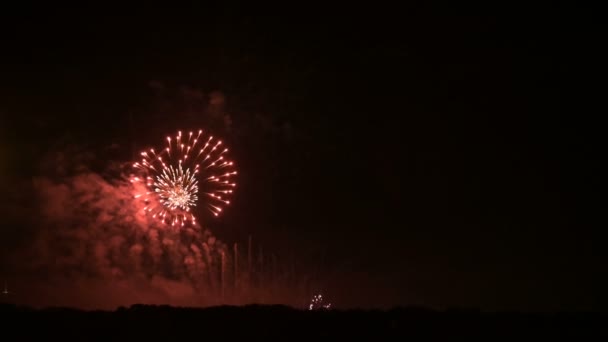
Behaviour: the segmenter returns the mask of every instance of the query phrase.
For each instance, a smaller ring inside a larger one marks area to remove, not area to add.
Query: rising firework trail
[[[192,211],[199,203],[216,217],[222,212],[224,206],[230,204],[229,200],[236,186],[232,178],[238,173],[235,169],[234,162],[227,159],[228,148],[224,147],[222,141],[210,136],[205,136],[202,129],[195,133],[191,132],[184,136],[180,130],[175,137],[166,137],[167,146],[159,150],[151,149],[141,152],[142,160],[133,164],[137,174],[131,178],[131,182],[143,184],[145,190],[134,197],[144,201],[145,205],[144,211],[153,217],[172,226],[183,226],[188,222],[196,223],[196,218]]]

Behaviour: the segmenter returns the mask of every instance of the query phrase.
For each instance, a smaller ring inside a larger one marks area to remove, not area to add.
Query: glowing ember
[[[324,305],[323,296],[320,294],[313,296],[312,300],[309,306],[309,310],[331,309],[331,303],[325,304]]]

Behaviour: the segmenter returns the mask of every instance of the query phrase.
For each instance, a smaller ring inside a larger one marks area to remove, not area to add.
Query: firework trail
[[[222,141],[216,139],[212,136],[205,137],[202,129],[196,134],[190,131],[188,135],[183,135],[180,130],[175,137],[167,136],[167,146],[159,151],[152,149],[141,152],[142,161],[133,163],[138,175],[131,178],[131,182],[143,184],[145,189],[134,196],[142,199],[145,204],[144,211],[163,222],[172,226],[184,226],[186,222],[196,223],[196,218],[192,211],[199,201],[216,217],[222,212],[224,206],[230,204],[229,200],[236,186],[231,177],[237,174],[234,166],[234,162],[227,159],[228,148],[224,148]]]

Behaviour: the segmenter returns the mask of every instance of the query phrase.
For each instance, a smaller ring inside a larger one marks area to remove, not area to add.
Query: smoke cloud
[[[12,256],[12,264],[19,265],[22,283],[18,287],[19,302],[38,306],[57,305],[90,308],[109,308],[136,303],[143,303],[197,306],[218,304],[218,283],[220,254],[227,246],[214,237],[209,230],[199,225],[178,229],[171,228],[145,215],[142,203],[133,199],[138,187],[128,181],[128,175],[123,172],[110,177],[91,171],[81,162],[91,156],[74,155],[71,159],[67,153],[57,153],[46,166],[45,176],[32,179],[32,190],[38,204],[31,214],[37,216],[36,228],[26,247]],[[54,170],[49,170],[49,165],[55,165]],[[115,171],[122,167],[113,165]]]
[[[177,90],[155,81],[149,84],[155,99],[139,111],[130,114],[117,126],[129,128],[129,139],[121,140],[122,132],[117,128],[118,142],[109,146],[81,147],[65,146],[71,137],[48,135],[55,146],[52,152],[35,150],[29,158],[31,165],[21,168],[28,173],[13,172],[15,181],[0,178],[0,190],[3,194],[0,212],[3,238],[0,242],[0,275],[8,280],[15,303],[37,306],[59,305],[86,308],[110,308],[138,303],[202,306],[224,303],[297,303],[308,300],[308,274],[298,277],[292,260],[281,263],[256,255],[257,246],[253,245],[251,254],[246,249],[246,236],[242,236],[237,264],[232,260],[236,250],[215,238],[204,220],[197,225],[174,230],[145,215],[142,202],[133,199],[134,194],[143,192],[128,180],[132,162],[117,163],[110,160],[124,160],[125,151],[137,152],[138,148],[134,142],[166,134],[174,123],[182,126],[204,127],[220,135],[241,140],[243,145],[268,144],[264,139],[270,134],[281,139],[292,136],[294,130],[289,123],[275,120],[264,114],[250,114],[230,106],[230,98],[219,92],[206,92],[190,87],[181,87]],[[267,152],[258,152],[257,160],[262,160],[250,178],[264,177],[275,169],[272,158],[264,159]],[[137,124],[146,120],[168,124],[147,126],[143,132]],[[222,298],[221,279],[222,257],[225,266],[224,283],[227,288]],[[257,151],[266,150],[259,148],[246,154],[250,157]],[[75,138],[79,146],[83,140]],[[51,131],[48,124],[44,131]],[[240,119],[233,121],[234,114]],[[39,170],[31,172],[33,166]]]

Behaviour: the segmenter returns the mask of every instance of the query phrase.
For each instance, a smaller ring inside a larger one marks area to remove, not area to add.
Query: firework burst
[[[329,303],[325,304],[323,298],[322,294],[320,294],[313,296],[313,297],[310,304],[309,305],[309,310],[315,310],[330,309],[331,307],[331,303]]]
[[[142,161],[133,163],[137,175],[132,177],[131,182],[143,184],[145,189],[142,193],[137,193],[135,197],[143,200],[145,204],[144,211],[153,217],[173,226],[183,226],[188,222],[196,223],[196,218],[192,211],[199,202],[216,217],[221,213],[224,206],[230,204],[229,200],[236,186],[232,179],[237,173],[233,162],[227,159],[228,148],[224,148],[222,141],[216,139],[212,136],[206,137],[200,129],[196,135],[192,132],[184,136],[180,130],[175,137],[167,136],[167,146],[158,151],[151,149],[141,152]]]

